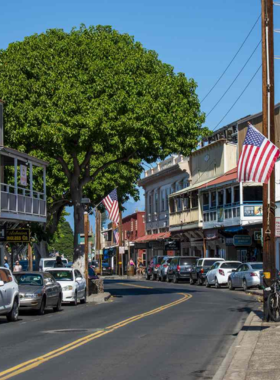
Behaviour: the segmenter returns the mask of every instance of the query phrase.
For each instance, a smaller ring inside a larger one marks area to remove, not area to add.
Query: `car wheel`
[[[191,276],[190,278],[190,285],[194,285],[195,283],[195,282]]]
[[[163,283],[166,279],[164,276],[161,276],[161,280]]]
[[[57,305],[52,309],[56,312],[57,312],[61,311],[62,307],[61,308],[62,302],[62,294],[60,294],[58,300]]]
[[[197,285],[202,286],[203,284],[203,282],[201,278],[199,276],[197,283]]]
[[[151,275],[151,281],[157,280],[156,279],[156,277],[154,273]]]
[[[146,280],[150,280],[150,275],[149,277],[148,273],[146,273]]]
[[[44,296],[41,302],[40,309],[39,307],[38,314],[40,315],[44,315],[45,313],[46,299]]]
[[[72,304],[73,306],[77,306],[78,302],[78,299],[77,292],[75,292],[74,302],[73,300]]]
[[[167,275],[166,277],[166,282],[170,283],[171,281],[171,280]]]
[[[157,277],[157,281],[160,281],[161,279],[160,275],[158,273]]]
[[[210,285],[207,278],[205,280],[205,286],[208,288],[210,288]]]
[[[248,289],[247,283],[245,278],[244,280],[243,278],[242,286],[244,291],[247,291]]]
[[[173,283],[178,283],[178,279],[175,274],[173,277]]]
[[[232,284],[232,280],[230,278],[228,281],[228,286],[229,290],[234,290],[235,289]]]
[[[15,299],[14,302],[12,309],[7,315],[7,317],[6,315],[8,321],[10,322],[14,322],[18,320],[19,310],[19,304],[17,299]]]
[[[215,278],[215,287],[216,289],[220,288],[220,285],[217,278]]]
[[[83,299],[80,300],[81,305],[82,304],[85,304],[87,299],[87,291],[85,288],[85,291]]]

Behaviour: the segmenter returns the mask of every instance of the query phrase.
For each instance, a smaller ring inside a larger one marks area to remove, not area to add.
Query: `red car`
[[[162,262],[164,258],[164,256],[153,256],[147,266],[146,273],[146,279],[149,280],[156,280],[157,278],[159,269]]]

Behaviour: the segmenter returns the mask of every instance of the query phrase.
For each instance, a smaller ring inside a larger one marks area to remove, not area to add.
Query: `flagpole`
[[[262,76],[263,80],[262,84],[263,102],[263,133],[271,142],[275,144],[274,106],[274,62],[273,21],[273,0],[262,0]],[[263,270],[265,279],[268,286],[271,284],[271,280],[275,278],[276,271],[275,268],[275,215],[274,211],[275,203],[275,168],[273,170],[268,184],[263,184]],[[264,290],[264,320],[268,321],[269,317],[267,311],[267,300],[268,292]]]
[[[119,247],[123,247],[122,240],[123,242],[122,235],[122,213],[123,212],[119,211]],[[121,268],[120,273],[121,271],[123,276],[123,254],[121,254]],[[120,208],[119,209],[120,211]]]

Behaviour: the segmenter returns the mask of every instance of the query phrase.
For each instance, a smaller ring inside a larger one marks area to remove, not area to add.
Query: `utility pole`
[[[122,230],[122,213],[123,212],[119,211],[119,247],[123,247]],[[123,254],[121,254],[121,267],[122,275],[124,274],[123,271]],[[120,257],[117,258],[119,259]],[[119,257],[120,255],[118,255]],[[118,250],[119,252],[119,249]]]
[[[100,255],[101,247],[101,224],[101,215],[100,211],[96,208],[95,221],[95,256],[97,259],[97,251],[98,253],[98,258],[100,269],[100,273],[102,276],[102,256]]]
[[[89,224],[88,217],[88,213],[86,210],[84,213],[84,239],[85,261],[85,269],[84,273],[86,282],[87,296],[88,294],[88,283],[89,285],[88,278],[88,234]]]
[[[273,0],[262,0],[262,91],[263,97],[262,101],[263,105],[263,133],[271,142],[275,144],[274,104],[274,53],[273,4]],[[263,184],[263,266],[264,276],[267,284],[270,285],[272,280],[275,276],[276,272],[275,263],[275,168],[273,170],[268,184]],[[264,289],[264,319],[268,321],[267,304],[267,293]]]
[[[31,243],[29,241],[28,246],[28,257],[29,271],[31,271],[32,273],[33,269],[33,264],[32,249]]]

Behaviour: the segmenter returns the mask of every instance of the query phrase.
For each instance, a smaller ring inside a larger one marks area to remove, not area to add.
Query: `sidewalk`
[[[258,310],[250,313],[243,327],[213,379],[214,380],[280,380],[280,362],[279,358],[280,344],[280,323],[266,322],[262,322],[262,311]]]

